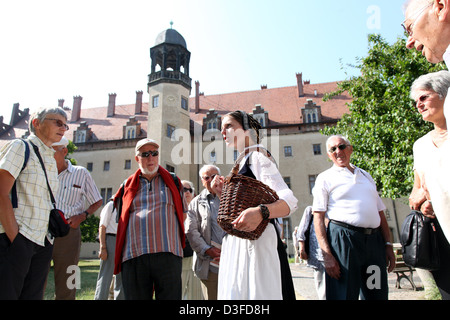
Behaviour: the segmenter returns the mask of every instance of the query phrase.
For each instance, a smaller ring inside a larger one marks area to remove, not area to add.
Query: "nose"
[[[412,36],[409,36],[406,42],[406,46],[408,49],[412,49],[414,48],[415,40]]]

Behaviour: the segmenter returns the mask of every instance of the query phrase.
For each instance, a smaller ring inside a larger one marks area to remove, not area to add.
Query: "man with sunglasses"
[[[114,197],[115,206],[119,209],[119,218],[116,239],[115,264],[114,274],[122,273],[122,283],[124,294],[126,300],[152,300],[154,295],[157,300],[181,300],[182,284],[181,280],[183,249],[185,245],[184,221],[183,215],[187,207],[183,198],[183,191],[181,181],[159,165],[159,146],[156,141],[146,138],[137,142],[135,149],[135,158],[139,165],[139,169],[126,180]]]
[[[313,190],[313,197],[314,227],[318,241],[323,253],[326,274],[326,300],[356,300],[360,297],[366,300],[388,300],[387,266],[389,272],[393,270],[395,261],[389,228],[384,213],[385,207],[378,194],[375,183],[368,173],[350,163],[350,159],[353,149],[348,139],[340,135],[328,137],[326,144],[329,158],[334,166],[318,175]],[[325,223],[325,217],[330,221],[326,229]]]
[[[422,52],[429,62],[434,63],[445,61],[448,69],[450,66],[450,0],[409,0],[405,6],[405,20],[402,25],[405,30],[408,34],[408,39],[406,45],[408,49],[415,49]],[[429,210],[433,210],[437,218],[448,241],[450,242],[450,192],[449,188],[450,174],[450,168],[447,161],[450,157],[450,144],[449,137],[447,134],[447,141],[439,148],[440,154],[432,159],[428,165],[426,174],[427,178],[423,183],[422,188],[416,188],[410,197],[410,205],[412,209],[419,210],[423,204],[427,205]],[[449,127],[450,111],[450,101],[448,93],[444,105],[444,116],[446,120],[446,126]]]
[[[197,277],[201,280],[203,295],[206,300],[217,300],[218,274],[218,268],[221,250],[216,244],[221,245],[225,233],[217,223],[217,219],[220,201],[211,186],[211,182],[216,175],[220,175],[220,169],[213,165],[205,165],[200,169],[199,173],[204,189],[198,196],[194,198],[189,206],[188,216],[186,223],[187,228],[186,233],[190,244],[195,253],[194,260],[194,271]]]

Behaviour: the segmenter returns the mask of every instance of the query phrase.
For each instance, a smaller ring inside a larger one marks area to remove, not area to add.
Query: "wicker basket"
[[[218,213],[218,225],[229,234],[245,239],[254,240],[259,238],[269,223],[268,219],[262,221],[255,230],[248,232],[238,230],[233,227],[232,222],[246,209],[252,207],[256,207],[260,204],[269,204],[279,200],[278,196],[275,191],[263,183],[255,179],[237,173],[240,159],[238,159],[229,176],[225,179],[220,200],[220,205]]]

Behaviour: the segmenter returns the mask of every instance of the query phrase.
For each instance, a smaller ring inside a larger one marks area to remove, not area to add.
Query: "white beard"
[[[158,171],[158,167],[159,166],[155,167],[155,169],[151,171],[146,168],[142,168],[140,165],[141,172],[145,175],[152,175],[154,174]]]

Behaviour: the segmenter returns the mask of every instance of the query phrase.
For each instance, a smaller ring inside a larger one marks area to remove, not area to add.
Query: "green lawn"
[[[80,289],[77,289],[76,298],[78,300],[93,300],[94,298],[95,291],[100,260],[98,259],[91,260],[80,260],[78,265],[81,271],[80,280]],[[54,300],[54,281],[53,266],[52,264],[48,277],[46,289],[44,295],[45,300]]]

